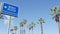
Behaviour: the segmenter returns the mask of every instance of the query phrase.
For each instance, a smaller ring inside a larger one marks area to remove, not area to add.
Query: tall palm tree
[[[24,20],[19,23],[20,27],[23,27],[22,28],[23,31],[23,28],[27,21],[25,18]],[[20,34],[24,32],[21,32],[21,28],[20,29]],[[25,33],[25,30],[24,31]]]
[[[30,23],[28,27],[30,31],[32,28],[32,34],[33,34],[33,28],[35,27],[35,23],[33,21],[31,24]]]
[[[39,23],[41,26],[41,34],[43,34],[43,27],[42,23],[45,23],[43,18],[41,18],[39,19]]]
[[[59,11],[57,6],[54,6],[54,7],[50,9],[50,10],[54,13],[49,15],[51,16],[56,16],[54,15],[58,14]]]
[[[21,26],[19,27],[22,27],[26,24],[27,20],[25,19],[22,21],[21,21],[19,25]]]
[[[16,34],[17,28],[18,30],[17,26],[14,26],[15,34]]]
[[[2,8],[3,4],[4,3],[0,2],[0,18],[2,18],[2,10],[3,6]]]
[[[13,34],[13,29],[10,29],[10,32]]]
[[[13,32],[12,34],[14,34]]]
[[[0,11],[0,18],[2,18],[2,15]]]
[[[60,11],[58,7],[56,6],[57,7],[53,7],[55,8],[50,10],[53,11],[53,14],[50,15],[54,17],[56,22],[58,22],[58,23],[59,34],[60,34],[60,26],[59,25],[60,25],[59,21],[60,23],[59,18],[60,14],[59,13]]]

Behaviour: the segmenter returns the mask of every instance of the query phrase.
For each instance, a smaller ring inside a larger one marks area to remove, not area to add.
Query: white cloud
[[[5,15],[9,20],[10,18],[10,16],[6,15]],[[11,16],[12,20],[13,19],[15,18]]]
[[[3,21],[5,22],[3,23],[9,25],[10,16],[9,16],[7,15],[4,16],[8,19],[4,19]],[[12,19],[13,19],[15,18],[11,16],[12,18],[11,17],[11,26],[13,24],[13,20]]]
[[[10,16],[6,15],[5,15],[9,20],[10,18]]]
[[[4,20],[4,24],[7,24],[8,26],[9,22],[8,20]]]
[[[4,24],[10,25],[9,24],[9,20],[4,20]],[[11,21],[11,24],[13,24],[13,21]]]

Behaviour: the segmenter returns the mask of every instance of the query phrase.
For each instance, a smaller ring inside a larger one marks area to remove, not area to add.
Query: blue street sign
[[[3,3],[3,7],[2,12],[4,14],[16,17],[18,17],[18,7],[5,3]]]

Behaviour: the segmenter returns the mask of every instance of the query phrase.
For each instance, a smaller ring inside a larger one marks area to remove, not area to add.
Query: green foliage
[[[27,20],[25,19],[18,24],[22,27],[26,24]]]
[[[17,30],[17,26],[14,26],[14,30]]]

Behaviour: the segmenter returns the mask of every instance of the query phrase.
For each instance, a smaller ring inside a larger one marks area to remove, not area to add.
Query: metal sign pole
[[[10,18],[8,25],[8,34],[9,34],[11,22],[11,15]]]

